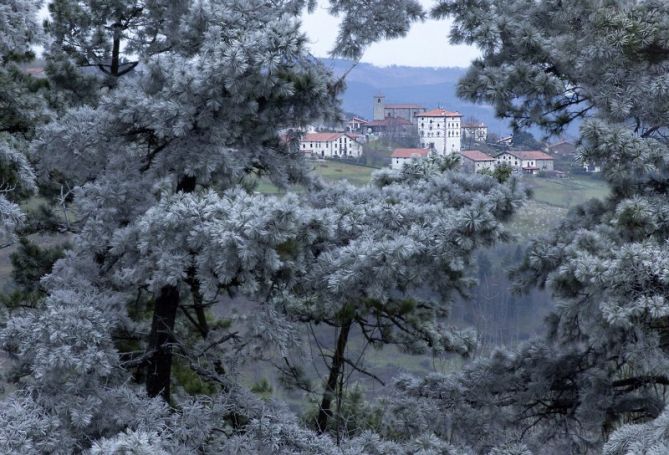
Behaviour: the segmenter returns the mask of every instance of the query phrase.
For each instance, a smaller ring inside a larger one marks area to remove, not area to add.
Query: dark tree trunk
[[[353,321],[349,320],[342,325],[340,330],[327,381],[317,418],[317,431],[321,433],[325,432],[328,420],[332,415],[332,403],[336,395],[337,383],[345,361],[345,351],[351,325]]]
[[[170,398],[170,387],[172,360],[172,343],[174,342],[173,331],[180,302],[179,289],[175,286],[167,285],[162,288],[155,302],[151,331],[149,336],[148,351],[152,353],[147,363],[146,389],[149,396],[154,397],[160,394],[169,404]],[[196,187],[196,178],[192,176],[182,176],[177,185],[177,191],[188,193],[194,191]]]
[[[196,273],[194,266],[188,271],[187,282],[191,291],[194,309],[196,314],[198,328],[203,338],[206,339],[208,335],[209,329],[208,323],[206,316],[205,308],[202,295],[200,291],[200,285],[195,275]]]
[[[113,40],[112,55],[110,65],[110,74],[115,77],[119,77],[120,57],[120,52],[121,30],[121,24],[114,24],[113,29]]]
[[[172,343],[174,342],[173,331],[180,299],[179,292],[176,286],[168,285],[162,288],[158,297],[155,301],[154,311],[148,349],[152,352],[147,365],[146,389],[149,396],[154,397],[160,394],[166,402],[170,402],[170,386],[172,359]]]

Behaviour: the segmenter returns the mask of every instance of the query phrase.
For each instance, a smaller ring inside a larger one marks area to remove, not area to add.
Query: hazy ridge
[[[350,71],[346,78],[347,86],[342,98],[344,111],[356,113],[370,119],[372,115],[372,96],[379,94],[384,94],[388,103],[416,102],[429,108],[439,106],[462,113],[465,117],[474,116],[487,124],[490,132],[505,134],[509,132],[508,121],[495,118],[493,109],[489,106],[472,104],[457,98],[456,94],[457,82],[466,73],[467,69],[455,67],[445,68],[397,66],[380,67],[367,63],[359,63],[351,70],[354,62],[348,60],[324,58],[320,60],[338,76]]]

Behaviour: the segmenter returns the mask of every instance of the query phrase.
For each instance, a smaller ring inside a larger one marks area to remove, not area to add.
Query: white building
[[[300,150],[304,153],[313,157],[328,158],[356,158],[362,155],[362,144],[356,139],[356,135],[340,132],[328,133],[309,133],[304,135],[300,141]]]
[[[354,117],[346,123],[346,127],[347,131],[352,132],[362,132],[365,128],[368,123],[370,123],[366,120],[358,117]]]
[[[420,148],[399,148],[395,149],[391,155],[391,165],[392,169],[401,169],[405,164],[414,160],[420,160],[424,159],[428,157],[430,152],[428,149]]]
[[[554,171],[554,159],[549,155],[540,151],[507,151],[497,156],[497,163],[500,164],[504,163],[519,171],[528,174],[536,174],[541,171]]]
[[[467,172],[478,172],[486,169],[489,170],[494,170],[496,166],[497,162],[495,158],[483,152],[476,150],[460,151],[459,153],[461,157],[462,168]]]
[[[424,112],[416,115],[421,146],[425,148],[429,148],[439,155],[448,155],[461,151],[461,114],[444,110],[439,108]]]
[[[461,129],[462,137],[465,139],[471,139],[477,142],[484,142],[487,140],[488,130],[487,126],[483,123],[463,123]]]

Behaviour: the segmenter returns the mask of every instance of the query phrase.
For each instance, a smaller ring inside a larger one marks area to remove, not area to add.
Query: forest
[[[315,172],[287,131],[341,119],[345,76],[336,76],[309,52],[300,18],[318,4],[313,0],[4,0],[0,6],[0,253],[7,276],[0,297],[0,454],[211,454],[524,455],[557,454],[651,455],[669,453],[669,248],[669,4],[663,0],[435,0],[429,8],[416,0],[328,0],[328,11],[341,20],[332,57],[359,61],[374,42],[400,37],[426,17],[448,21],[450,43],[474,45],[482,52],[458,83],[459,98],[490,107],[517,132],[532,128],[555,138],[577,124],[579,159],[600,166],[607,189],[586,200],[569,193],[564,206],[552,191],[507,172],[464,174],[452,154],[412,163],[399,170],[380,169],[353,183]],[[45,65],[34,72],[37,52]]]

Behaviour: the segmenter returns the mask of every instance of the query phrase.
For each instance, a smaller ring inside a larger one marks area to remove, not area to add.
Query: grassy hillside
[[[318,174],[327,180],[332,181],[346,180],[351,183],[357,186],[363,185],[369,182],[372,174],[376,169],[371,167],[354,165],[343,162],[332,160],[320,160],[318,161],[313,161],[313,170]],[[256,192],[268,194],[280,193],[281,191],[267,180],[264,179],[259,182]],[[299,191],[298,188],[293,190]]]
[[[534,194],[533,198],[536,202],[563,208],[569,208],[593,198],[603,199],[608,196],[609,190],[604,181],[587,176],[576,176],[571,178],[557,179],[531,178],[524,179],[526,184],[533,189]]]

